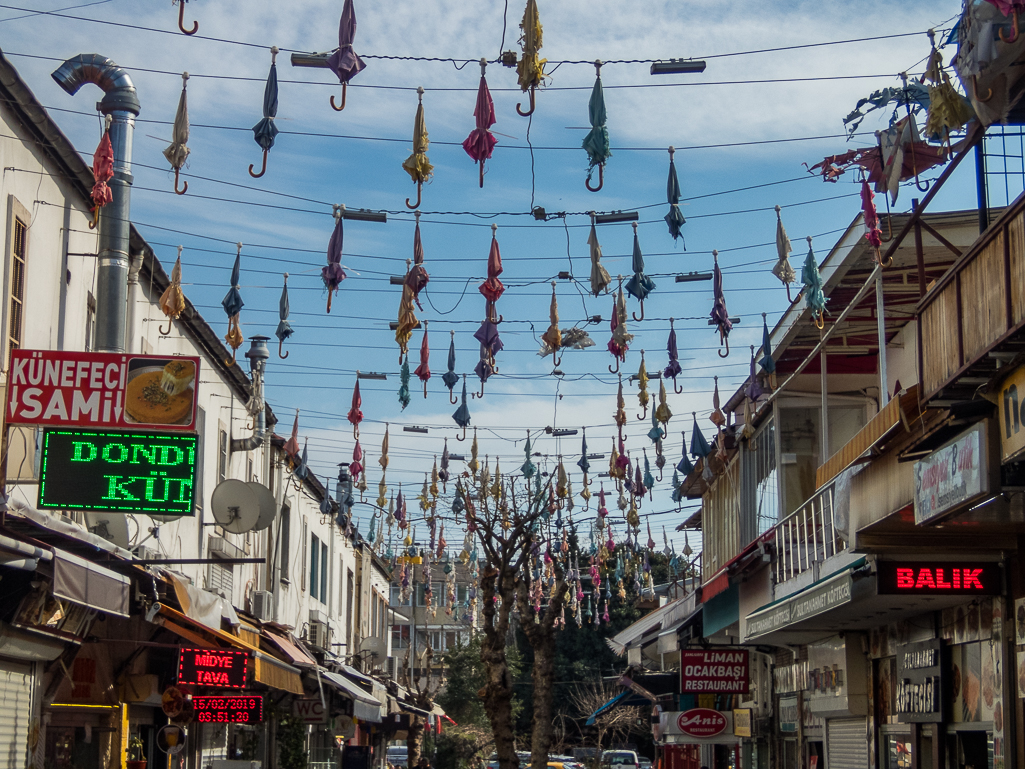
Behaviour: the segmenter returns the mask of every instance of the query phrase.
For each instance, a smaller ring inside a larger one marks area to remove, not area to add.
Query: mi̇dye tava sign
[[[70,509],[101,510],[131,513],[158,513],[164,515],[194,515],[193,494],[197,454],[197,439],[196,435],[176,434],[45,430],[41,454],[38,508],[43,509]]]
[[[242,651],[189,648],[180,648],[179,653],[178,684],[182,684],[209,687],[243,689],[246,683],[248,653]]]

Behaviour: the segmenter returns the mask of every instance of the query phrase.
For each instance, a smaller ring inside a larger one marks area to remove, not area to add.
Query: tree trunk
[[[407,733],[407,769],[414,769],[419,762],[421,754],[421,749],[424,730],[424,725],[418,716],[411,716],[411,725]]]
[[[503,572],[493,567],[482,574],[481,585],[483,633],[481,657],[486,673],[485,687],[479,692],[491,724],[500,769],[518,769],[518,758],[515,751],[512,704],[514,690],[506,653],[506,644],[509,625],[509,616],[513,606],[515,577],[509,569]],[[501,600],[496,606],[496,597]]]

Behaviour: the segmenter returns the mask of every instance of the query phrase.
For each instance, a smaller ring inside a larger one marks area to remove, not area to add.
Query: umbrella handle
[[[645,317],[644,310],[644,301],[643,298],[640,302],[640,308],[641,312],[639,318],[636,313],[632,313],[633,320],[638,322],[643,321]]]
[[[790,283],[784,283],[786,290],[788,300],[791,304],[795,301],[794,300],[791,296]]]
[[[347,82],[342,82],[342,96],[340,106],[336,106],[334,94],[330,96],[330,105],[335,111],[340,112],[344,110],[346,105],[347,89]]]
[[[1000,39],[1005,43],[1010,44],[1017,41],[1019,34],[1019,12],[1016,7],[1012,12],[1012,28],[1013,32],[1011,36],[1005,37],[1003,29],[1002,27],[998,33]]]
[[[407,208],[412,209],[416,209],[420,207],[422,196],[422,182],[417,182],[417,198],[415,204],[410,204],[410,200],[408,197],[405,202]]]
[[[172,321],[174,320],[170,317],[168,317],[168,325],[166,330],[162,328],[158,328],[158,334],[161,336],[169,336],[172,326]]]
[[[519,115],[523,117],[529,117],[534,113],[536,105],[535,102],[535,88],[532,86],[529,91],[529,111],[525,112],[521,110],[521,103],[516,104],[516,110]]]
[[[95,229],[98,225],[100,206],[95,206],[93,210],[93,218],[88,224],[89,230]]]
[[[561,364],[564,353],[560,354],[556,360],[555,352],[553,350],[553,364],[557,369]]]
[[[180,169],[175,168],[174,189],[175,193],[179,195],[183,195],[187,192],[188,188],[188,182],[183,180],[182,185],[182,189],[179,190],[179,179]]]
[[[648,404],[644,404],[643,409],[643,414],[638,416],[637,418],[640,422],[646,419],[647,412],[648,408]]]
[[[465,424],[463,427],[463,431],[461,436],[456,435],[456,439],[461,442],[466,440],[466,427]]]
[[[453,406],[454,405],[458,404],[458,399],[455,395],[454,393],[454,389],[450,389],[450,402]]]
[[[480,393],[471,393],[471,398],[483,399],[485,382],[483,380],[481,383],[481,388]]]
[[[892,224],[892,216],[890,209],[889,195],[884,193],[884,199],[887,209],[887,215],[888,235],[885,239],[881,237],[881,227],[880,230],[880,242],[885,244],[893,240]]]
[[[915,156],[914,143],[913,141],[910,143],[911,149],[912,162],[915,174],[915,183],[917,188],[921,191],[925,192],[929,190],[930,185],[929,181],[924,182],[924,187],[922,182],[920,182],[918,174],[917,163]]]
[[[683,394],[684,388],[677,385],[676,375],[673,378],[673,386],[675,394]]]
[[[425,400],[428,396],[427,389],[427,380],[423,380],[423,390]]]
[[[250,175],[254,178],[260,178],[265,174],[267,166],[267,162],[268,150],[263,151],[262,167],[260,173],[254,173],[254,169],[255,165],[252,163],[249,167],[249,171]]]
[[[188,36],[195,35],[199,28],[198,21],[194,21],[191,30],[186,29],[184,25],[184,10],[185,4],[184,0],[179,0],[179,6],[178,25],[181,32]]]
[[[885,263],[883,262],[881,253],[879,248],[875,248],[875,252],[877,260],[878,265],[884,268],[892,265],[893,261],[893,257],[891,255]]]
[[[613,374],[618,374],[620,371],[620,360],[617,355],[616,359],[615,370],[610,364],[608,367],[609,372]]]
[[[596,192],[600,191],[603,187],[604,180],[603,179],[603,173],[604,163],[598,165],[599,177],[598,187],[592,187],[590,183],[590,177],[585,180],[585,185],[588,190],[592,192]]]
[[[664,468],[659,468],[659,473],[656,480],[661,483],[663,479]]]
[[[283,340],[279,340],[279,358],[285,359],[289,356],[290,352],[285,352],[283,355],[282,352]]]
[[[333,292],[329,288],[327,300],[327,305],[326,309],[327,313],[330,313],[332,304]]]
[[[813,315],[813,319],[817,328],[820,330],[824,329],[824,318],[821,312],[814,316]]]
[[[484,182],[484,162],[482,159],[479,164],[479,187],[483,190]]]
[[[978,76],[976,75],[972,77],[973,90],[975,94],[975,99],[980,102],[988,102],[994,96],[992,88],[988,89],[987,95],[983,98],[979,93],[977,83]]]
[[[723,336],[721,341],[725,344],[725,355],[721,349],[717,351],[720,358],[724,358],[728,357],[729,353],[729,345],[728,336]]]
[[[355,439],[359,439],[359,428],[358,424],[354,424],[353,427],[353,435]]]

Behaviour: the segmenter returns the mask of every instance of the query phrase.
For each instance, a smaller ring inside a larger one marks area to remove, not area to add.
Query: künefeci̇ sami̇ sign
[[[747,649],[685,649],[680,651],[681,657],[681,694],[701,693],[734,694],[747,693],[749,689],[749,654]]]
[[[984,499],[990,492],[988,437],[986,423],[982,422],[968,430],[956,439],[914,464],[915,486],[914,508],[916,524],[931,522],[948,513]]]
[[[242,651],[189,648],[180,648],[179,654],[178,683],[197,686],[240,689],[245,687],[246,681],[248,653]]]

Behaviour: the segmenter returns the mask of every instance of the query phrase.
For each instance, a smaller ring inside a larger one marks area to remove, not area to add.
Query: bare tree
[[[403,667],[402,682],[411,691],[414,707],[429,712],[434,708],[434,699],[444,684],[443,678],[435,668],[433,647],[428,643],[424,651],[417,656],[416,664],[410,666],[410,656],[413,643],[407,648]],[[423,736],[426,725],[426,719],[413,713],[407,735],[407,767],[413,769],[420,760]],[[410,679],[409,668],[413,667],[413,675]]]
[[[611,742],[622,742],[632,733],[642,731],[638,724],[644,717],[644,708],[636,706],[619,706],[610,708],[596,717],[592,727],[597,734],[596,745],[600,755],[601,750]],[[586,719],[604,705],[619,692],[602,680],[599,679],[576,686],[570,693],[570,702],[582,720]]]

